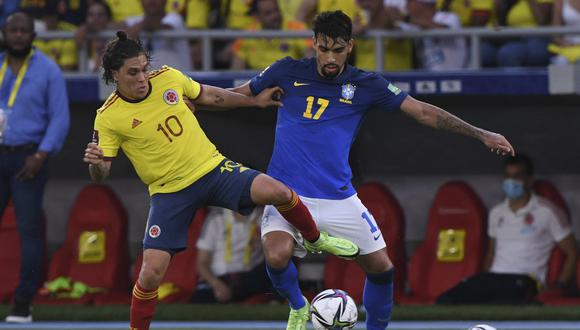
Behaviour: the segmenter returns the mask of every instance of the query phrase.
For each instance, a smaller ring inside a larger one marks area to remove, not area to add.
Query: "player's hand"
[[[103,151],[96,143],[92,142],[87,144],[87,148],[85,150],[83,161],[86,163],[94,165],[98,165],[102,163],[103,161]]]
[[[21,181],[30,180],[34,178],[44,163],[44,161],[47,156],[47,152],[38,152],[27,156],[25,160],[24,165],[20,171],[16,175],[16,180]]]
[[[490,148],[491,152],[494,152],[499,155],[508,155],[515,156],[515,151],[513,147],[503,135],[499,134],[493,132],[485,131],[481,141],[489,148]]]
[[[261,93],[255,96],[257,106],[262,108],[271,107],[280,107],[284,104],[280,102],[280,98],[283,93],[283,89],[279,87],[274,87],[272,88],[268,88],[264,89]]]
[[[213,289],[214,295],[217,301],[222,303],[230,301],[232,297],[232,293],[230,288],[223,282],[222,281],[218,281],[214,284]]]

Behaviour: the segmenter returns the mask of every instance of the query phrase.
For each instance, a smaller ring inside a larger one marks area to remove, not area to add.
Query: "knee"
[[[277,269],[285,269],[292,256],[293,250],[293,245],[287,244],[283,241],[276,243],[271,242],[267,242],[267,237],[264,243],[264,253],[266,260],[267,264],[271,267]]]
[[[292,198],[292,193],[291,189],[282,183],[280,182],[275,182],[277,183],[273,185],[271,193],[271,198],[275,201],[275,205],[281,205],[286,204],[291,202]]]
[[[164,275],[164,273],[161,267],[157,267],[151,264],[143,263],[141,270],[139,274],[139,282],[142,287],[146,289],[154,289],[158,287]]]

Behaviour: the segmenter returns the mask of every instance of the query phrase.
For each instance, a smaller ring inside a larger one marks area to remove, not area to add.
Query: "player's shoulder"
[[[287,56],[275,62],[271,67],[275,67],[278,72],[283,71],[287,71],[296,72],[296,70],[300,70],[305,68],[309,65],[310,60],[306,58],[300,59],[295,59],[289,56]]]
[[[103,116],[105,112],[110,113],[110,111],[106,111],[116,106],[120,103],[119,98],[120,100],[120,96],[115,92],[113,92],[107,99],[99,109],[97,109],[97,116]]]
[[[353,65],[350,69],[353,79],[364,82],[368,81],[373,82],[379,80],[386,80],[382,75],[376,72],[368,71],[359,68],[354,66]]]
[[[154,70],[150,71],[149,74],[149,79],[152,79],[158,77],[166,77],[174,75],[181,72],[176,69],[172,67],[165,65],[164,64],[161,68]]]

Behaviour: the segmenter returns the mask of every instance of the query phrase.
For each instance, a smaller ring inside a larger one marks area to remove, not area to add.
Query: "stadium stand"
[[[432,303],[437,296],[463,279],[481,270],[482,262],[486,246],[486,222],[487,216],[485,207],[480,198],[471,187],[464,182],[458,181],[451,181],[440,187],[436,194],[430,210],[427,226],[426,237],[411,258],[408,270],[409,286],[412,294],[401,298],[401,302],[411,304]]]
[[[3,267],[2,271],[0,271],[0,303],[6,303],[10,302],[12,298],[19,281],[20,259],[20,241],[18,232],[15,212],[12,202],[10,202],[0,220],[0,265],[9,265],[9,267]]]
[[[65,242],[53,255],[49,265],[48,282],[55,284],[59,281],[63,284],[71,284],[70,289],[65,286],[41,289],[40,294],[35,297],[34,303],[59,304],[65,303],[84,304],[92,303],[99,295],[101,302],[106,302],[108,297],[117,297],[121,292],[128,295],[130,282],[128,268],[130,264],[128,250],[128,239],[127,235],[128,225],[127,213],[120,200],[109,186],[95,184],[84,187],[77,196],[70,213]]]
[[[569,222],[573,221],[572,220],[570,209],[567,203],[555,185],[549,181],[540,179],[535,181],[533,188],[535,193],[547,199],[564,212]],[[555,246],[552,251],[548,263],[547,286],[553,286],[556,282],[562,269],[564,261],[564,254],[558,246]],[[564,297],[562,291],[558,290],[559,291],[546,292],[539,295],[538,300],[549,305],[576,304],[580,303],[580,297],[576,298]],[[578,282],[577,287],[580,287],[580,275],[577,270],[576,278]]]

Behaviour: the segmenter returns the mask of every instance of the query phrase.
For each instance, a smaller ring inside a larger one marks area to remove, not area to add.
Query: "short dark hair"
[[[140,40],[128,38],[128,37],[125,31],[117,31],[115,40],[110,41],[106,46],[102,59],[103,74],[102,77],[104,81],[107,85],[114,82],[112,71],[120,69],[124,64],[125,60],[144,54],[149,62],[151,59],[150,54],[145,50]]]
[[[329,38],[335,41],[340,38],[348,42],[352,37],[352,22],[349,16],[340,10],[335,11],[329,11],[323,12],[317,15],[312,22],[314,37],[322,36],[325,38]]]
[[[505,159],[504,164],[504,168],[508,166],[509,165],[522,165],[524,168],[528,176],[533,176],[534,174],[534,167],[531,158],[524,154],[519,153],[521,154],[517,154],[514,156],[509,156]]]

